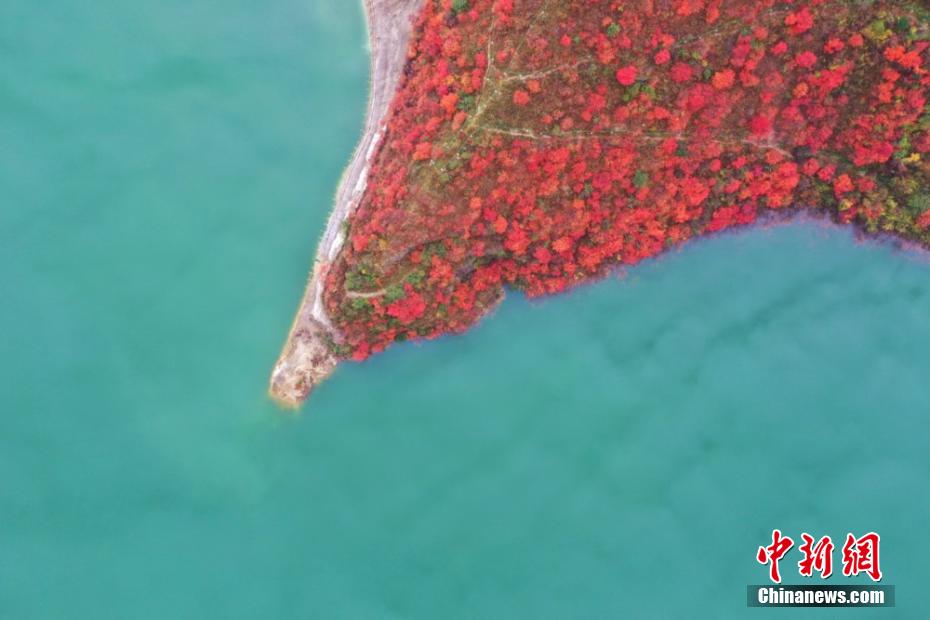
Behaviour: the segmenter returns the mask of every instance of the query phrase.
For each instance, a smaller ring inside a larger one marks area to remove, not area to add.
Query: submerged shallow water
[[[5,288],[0,314],[0,618],[604,617],[742,617],[746,586],[767,576],[753,557],[775,526],[793,535],[880,532],[885,583],[897,585],[896,610],[843,611],[844,617],[927,617],[930,605],[922,596],[930,571],[922,529],[930,510],[929,330],[930,266],[925,256],[854,240],[849,231],[807,222],[719,236],[561,297],[532,302],[511,294],[495,315],[464,336],[399,346],[360,365],[342,367],[297,417],[279,413],[265,398],[266,377],[289,326],[336,183],[362,126],[368,72],[361,10],[338,0],[250,2],[85,3],[57,1],[0,5],[0,188],[0,280]],[[791,562],[782,571],[797,582]]]

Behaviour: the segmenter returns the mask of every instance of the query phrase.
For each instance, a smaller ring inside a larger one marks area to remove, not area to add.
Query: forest
[[[345,226],[348,242],[326,271],[325,306],[343,338],[332,345],[337,356],[361,360],[397,341],[434,337],[468,329],[500,301],[506,287],[533,296],[554,294],[672,249],[694,238],[804,210],[874,235],[889,235],[930,246],[930,109],[926,106],[930,76],[924,65],[930,45],[930,13],[922,2],[851,0],[428,0],[416,22],[403,79],[396,94],[362,202]]]

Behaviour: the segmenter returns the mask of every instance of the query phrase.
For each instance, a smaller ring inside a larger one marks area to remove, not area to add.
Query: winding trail
[[[272,372],[269,390],[270,396],[282,406],[298,407],[316,386],[333,372],[339,361],[328,344],[341,338],[327,315],[322,300],[326,270],[339,253],[345,240],[343,224],[358,206],[365,192],[370,166],[386,130],[386,117],[404,68],[414,18],[425,0],[363,0],[370,42],[371,64],[370,96],[363,136],[339,184],[333,209],[319,245],[307,287],[285,344]]]

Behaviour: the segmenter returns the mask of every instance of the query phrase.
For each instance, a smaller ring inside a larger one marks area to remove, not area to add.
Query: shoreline
[[[297,408],[316,386],[333,373],[339,361],[330,348],[330,343],[342,339],[326,313],[322,299],[326,268],[337,256],[345,241],[343,225],[356,209],[365,193],[370,166],[384,136],[386,117],[400,81],[413,28],[413,20],[425,0],[363,0],[370,51],[370,72],[369,95],[363,134],[338,185],[334,205],[319,243],[307,286],[282,351],[272,371],[269,384],[269,394],[280,406]]]

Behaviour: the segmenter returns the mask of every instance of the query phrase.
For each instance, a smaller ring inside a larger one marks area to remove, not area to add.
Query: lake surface
[[[792,536],[880,532],[884,583],[898,586],[895,610],[845,610],[842,617],[928,617],[930,566],[925,528],[930,510],[930,259],[885,245],[857,242],[849,231],[804,221],[709,239],[568,295],[532,302],[511,294],[495,315],[465,336],[397,347],[365,363],[345,365],[297,417],[279,412],[265,397],[267,375],[291,322],[338,179],[362,127],[368,76],[361,8],[343,0],[100,2],[11,0],[0,4],[0,443],[0,619],[296,618],[747,617],[745,585],[765,582],[767,572],[753,557],[776,526]],[[794,549],[781,567],[788,581],[798,581]]]

